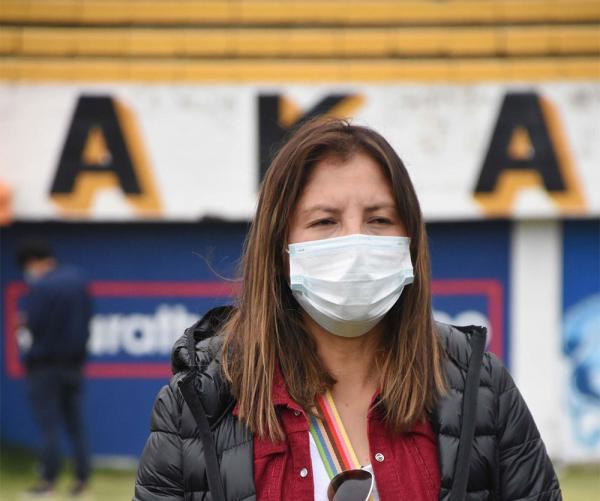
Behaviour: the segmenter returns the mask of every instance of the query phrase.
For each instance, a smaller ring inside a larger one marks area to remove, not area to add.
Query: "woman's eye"
[[[335,224],[335,221],[331,219],[323,219],[315,221],[309,225],[310,227],[319,226],[323,226],[328,225]]]
[[[370,220],[369,221],[370,223],[379,224],[391,224],[392,222],[390,219],[382,217],[377,217],[379,218],[373,218]]]

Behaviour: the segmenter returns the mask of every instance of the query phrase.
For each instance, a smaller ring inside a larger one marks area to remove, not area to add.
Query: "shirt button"
[[[306,468],[302,468],[300,471],[300,475],[303,479],[304,478],[308,476],[308,469]]]
[[[377,462],[383,462],[384,460],[384,455],[381,453],[376,453],[374,457]]]
[[[294,413],[294,417],[295,416],[297,417],[301,415],[301,412],[299,411],[294,411],[293,415]]]

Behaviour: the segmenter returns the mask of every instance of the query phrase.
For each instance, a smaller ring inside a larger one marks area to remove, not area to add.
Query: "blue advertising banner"
[[[589,460],[600,460],[600,220],[566,222],[564,226],[563,281],[564,286],[563,305],[564,311],[562,348],[568,367],[569,380],[567,390],[568,437],[573,455]]]
[[[195,320],[211,307],[230,302],[236,288],[234,279],[246,229],[243,224],[101,224],[93,225],[54,223],[50,224],[18,224],[3,230],[1,263],[3,271],[1,281],[3,295],[1,356],[3,393],[0,414],[2,440],[35,448],[38,435],[31,416],[26,396],[25,373],[20,361],[20,352],[27,344],[27,336],[17,328],[17,320],[27,288],[13,261],[16,245],[21,238],[30,234],[42,234],[48,238],[62,262],[80,267],[88,277],[94,305],[86,380],[85,414],[91,450],[94,455],[139,456],[148,434],[150,413],[154,397],[171,375],[169,357],[172,344]],[[489,348],[501,357],[506,357],[508,350],[507,316],[509,268],[510,223],[501,221],[457,224],[433,224],[428,227],[432,256],[434,307],[436,319],[458,324],[484,324],[490,328]]]
[[[485,325],[488,329],[488,348],[509,365],[509,338],[507,317],[509,318],[508,304],[510,267],[510,223],[505,221],[455,224],[433,224],[428,227],[432,266],[432,284],[434,315],[438,320],[457,325]]]
[[[90,355],[86,370],[85,414],[91,451],[97,455],[116,455],[139,456],[148,434],[150,413],[154,397],[170,376],[169,353],[173,343],[191,323],[209,308],[228,302],[233,287],[219,277],[233,278],[245,231],[246,225],[195,225],[141,224],[137,225],[23,224],[3,230],[1,254],[3,303],[2,313],[2,394],[0,415],[2,440],[35,448],[38,441],[38,431],[34,425],[26,395],[26,385],[18,354],[16,315],[26,287],[14,262],[14,252],[20,239],[30,234],[47,236],[61,261],[81,268],[87,274],[94,303],[94,316],[91,324]]]

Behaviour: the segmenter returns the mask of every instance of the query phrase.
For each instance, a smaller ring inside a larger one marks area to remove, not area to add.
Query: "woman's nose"
[[[354,217],[343,220],[342,229],[342,234],[339,236],[344,236],[356,234],[360,234],[365,232],[362,222],[362,218],[357,218]]]

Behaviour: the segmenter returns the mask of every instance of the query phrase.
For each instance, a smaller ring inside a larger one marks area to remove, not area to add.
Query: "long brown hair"
[[[317,354],[315,343],[303,327],[301,311],[287,284],[284,253],[286,248],[289,222],[311,168],[323,158],[333,156],[344,160],[359,152],[367,153],[379,164],[390,181],[400,216],[411,238],[411,253],[414,269],[414,282],[405,288],[400,298],[384,319],[387,323],[375,363],[380,372],[381,390],[379,403],[384,411],[384,421],[393,431],[406,431],[432,410],[437,397],[444,389],[440,347],[433,326],[431,305],[430,268],[426,233],[418,200],[405,166],[388,142],[375,131],[337,119],[317,119],[304,124],[284,144],[272,162],[261,187],[256,215],[246,240],[242,261],[242,282],[236,309],[224,328],[223,370],[238,404],[239,416],[253,432],[276,441],[284,437],[272,400],[274,374],[278,363],[291,398],[307,410],[313,408],[316,397],[335,384],[335,380],[325,369]]]

